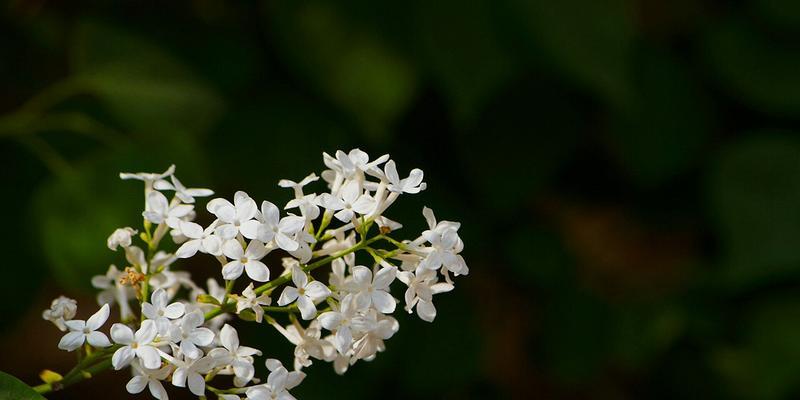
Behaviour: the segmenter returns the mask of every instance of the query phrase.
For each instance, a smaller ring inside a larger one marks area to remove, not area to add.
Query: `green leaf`
[[[7,400],[44,400],[46,399],[31,388],[31,387],[14,377],[4,372],[0,371],[0,398]]]
[[[800,116],[800,73],[800,56],[793,44],[785,44],[756,30],[752,24],[739,19],[730,19],[712,28],[704,41],[702,49],[708,64],[713,70],[715,76],[723,87],[742,101],[762,111],[780,116]]]
[[[193,156],[173,147],[144,148],[132,145],[123,150],[107,151],[102,154],[90,156],[76,165],[74,171],[48,180],[34,194],[31,205],[36,224],[35,239],[49,264],[58,283],[73,289],[89,289],[91,276],[105,272],[110,264],[115,263],[121,267],[126,264],[123,251],[112,252],[105,245],[106,239],[116,228],[128,226],[141,230],[142,212],[144,205],[143,184],[138,181],[121,181],[118,176],[119,171],[163,171],[173,161],[178,167],[177,172],[187,184],[198,181],[190,177],[197,176],[198,170],[186,167],[200,165]],[[186,146],[192,147],[190,142],[185,142]]]
[[[204,81],[172,55],[157,45],[138,35],[101,22],[87,20],[81,22],[78,27],[72,52],[72,65],[78,82],[102,100],[117,119],[139,134],[165,133],[179,127],[192,133],[203,132],[213,124],[222,111],[222,102]]]
[[[306,79],[322,93],[356,120],[363,131],[374,138],[384,135],[387,129],[407,107],[417,88],[417,77],[414,68],[392,48],[376,34],[352,21],[347,21],[338,9],[326,3],[318,2],[295,3],[284,2],[277,4],[269,15],[274,26],[279,48],[293,66],[293,70]]]
[[[494,3],[486,1],[476,1],[464,2],[452,0],[448,1],[422,1],[415,3],[415,23],[412,30],[420,55],[419,60],[436,79],[436,84],[450,104],[456,121],[463,125],[467,125],[473,121],[477,111],[487,104],[492,97],[515,76],[517,68],[514,57],[503,47],[501,39],[495,29],[491,11]]]
[[[747,287],[777,280],[790,276],[800,276],[800,141],[797,137],[773,132],[755,132],[753,136],[734,143],[722,150],[715,161],[709,180],[710,188],[710,211],[714,217],[723,252],[723,279],[735,288]]]

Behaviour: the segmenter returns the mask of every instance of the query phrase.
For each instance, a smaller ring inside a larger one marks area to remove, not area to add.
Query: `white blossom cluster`
[[[42,315],[66,333],[58,345],[61,350],[86,352],[86,359],[107,357],[115,370],[130,368],[133,377],[126,386],[129,393],[141,393],[146,387],[156,399],[167,400],[164,382],[187,388],[197,397],[211,392],[221,399],[294,399],[288,391],[304,380],[303,369],[316,360],[330,362],[340,375],[358,360],[373,360],[400,327],[392,315],[398,303],[389,290],[396,280],[405,285],[404,310],[430,322],[437,316],[432,295],[453,290],[453,277],[468,274],[468,268],[460,253],[464,246],[458,234],[460,223],[436,220],[430,208],[422,209],[429,228],[412,240],[398,241],[389,235],[403,226],[383,215],[401,194],[415,194],[425,189],[422,170],[414,169],[403,179],[388,154],[371,161],[366,153],[356,148],[348,153],[337,151],[334,157],[323,152],[324,170],[320,176],[328,190],[318,194],[307,189],[320,178],[314,173],[297,182],[282,179],[278,185],[292,190],[292,198],[282,209],[267,200],[259,204],[242,190],[235,193],[232,200],[213,198],[204,207],[214,218],[206,227],[195,222],[197,199],[214,195],[210,189],[187,188],[174,176],[174,165],[162,173],[121,173],[120,178],[144,181],[146,199],[141,232],[127,226],[113,231],[106,244],[112,250],[124,249],[126,267],[110,266],[106,274],[93,277],[92,285],[100,290],[97,299],[102,308],[85,321],[75,319],[77,302],[61,296]],[[292,372],[275,359],[266,359],[268,377],[263,382],[255,376],[254,357],[262,355],[260,350],[240,345],[237,331],[227,323],[236,315],[243,320],[269,324],[295,346]],[[204,255],[218,259],[223,285],[210,278],[204,288],[192,282],[189,271],[172,269],[176,261]],[[282,273],[274,277],[263,258],[274,250],[282,253]],[[119,308],[119,321],[110,327],[110,338],[100,330],[110,316],[111,305]],[[213,378],[222,375],[232,376],[233,387],[224,390],[211,385]],[[311,271],[329,265],[327,282]],[[168,233],[174,245],[161,243]],[[233,292],[236,285],[246,287],[239,293]]]

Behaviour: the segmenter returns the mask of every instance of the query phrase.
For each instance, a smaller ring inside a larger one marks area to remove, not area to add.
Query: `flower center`
[[[137,342],[133,342],[131,345],[132,350],[133,349],[137,349],[139,346]]]
[[[298,288],[298,294],[300,295],[304,295],[305,293],[305,288]]]
[[[242,257],[240,261],[243,264],[249,263],[247,262],[249,261],[247,257]]]
[[[87,327],[86,326],[83,330],[83,331],[84,334],[88,334],[92,331]]]

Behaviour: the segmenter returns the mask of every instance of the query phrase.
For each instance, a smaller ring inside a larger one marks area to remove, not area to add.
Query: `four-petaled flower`
[[[308,320],[316,316],[317,311],[314,303],[324,299],[331,295],[331,291],[323,284],[317,281],[313,281],[309,282],[306,273],[300,268],[295,265],[292,269],[292,281],[296,287],[289,286],[285,287],[278,301],[279,305],[284,306],[296,301],[299,310],[303,319]]]
[[[336,211],[334,216],[341,221],[346,223],[351,221],[356,213],[363,215],[369,214],[375,207],[376,203],[374,199],[367,193],[363,193],[359,184],[357,181],[350,181],[341,188],[338,197],[327,193],[320,196],[318,200],[321,206],[329,210]]]
[[[157,289],[151,296],[151,303],[146,302],[142,303],[142,313],[147,318],[154,321],[158,330],[159,334],[165,335],[168,331],[171,325],[170,320],[179,318],[184,314],[185,308],[184,304],[177,302],[169,304],[169,297],[166,291],[162,289]]]
[[[376,273],[374,278],[371,270],[363,266],[354,266],[352,270],[353,279],[350,283],[350,291],[355,294],[354,300],[358,309],[362,310],[367,308],[371,305],[378,311],[385,314],[394,312],[396,305],[395,299],[388,292],[389,286],[396,277],[397,268],[391,266],[382,268]]]
[[[208,346],[213,342],[215,334],[210,329],[203,327],[204,319],[203,313],[198,309],[185,315],[178,325],[172,327],[170,334],[171,340],[176,343],[180,342],[180,351],[189,357],[194,358],[199,358],[204,354],[197,346]]]
[[[242,296],[236,296],[236,312],[239,313],[246,309],[251,309],[255,315],[255,321],[259,323],[262,321],[264,311],[262,306],[271,304],[271,299],[268,294],[263,294],[259,296],[255,293],[254,288],[251,282],[242,293]]]
[[[174,175],[170,175],[171,183],[161,179],[155,182],[153,186],[156,190],[174,190],[176,195],[182,202],[190,204],[195,202],[194,197],[206,197],[214,194],[213,190],[202,188],[186,188]]]
[[[273,203],[266,201],[262,201],[261,214],[256,216],[257,220],[251,220],[244,223],[241,228],[242,235],[246,238],[251,239],[256,239],[267,244],[274,239],[278,247],[287,251],[294,251],[298,249],[299,245],[297,241],[293,238],[295,234],[302,230],[306,222],[305,218],[296,216],[288,216],[281,219],[279,213],[279,209]]]
[[[270,274],[269,270],[264,263],[260,261],[268,252],[264,244],[257,240],[250,241],[246,249],[243,249],[241,244],[236,239],[232,239],[225,242],[222,247],[222,251],[231,261],[224,265],[222,271],[223,278],[227,280],[233,280],[238,278],[244,270],[252,280],[260,282],[265,282],[269,280]]]
[[[144,368],[152,369],[156,369],[160,367],[161,363],[159,352],[153,344],[157,334],[157,328],[154,321],[150,320],[145,320],[141,324],[140,328],[134,333],[132,329],[126,325],[119,323],[112,325],[111,330],[111,336],[115,343],[124,345],[112,355],[112,366],[117,370],[129,365],[136,358],[140,359]]]
[[[207,210],[216,216],[221,222],[216,229],[216,234],[225,240],[234,238],[240,231],[242,224],[254,218],[258,210],[255,201],[246,193],[242,191],[237,191],[234,196],[234,202],[232,205],[227,199],[217,198],[210,201],[206,206]]]
[[[110,311],[108,304],[104,305],[86,321],[82,320],[73,320],[65,321],[64,324],[70,330],[67,334],[63,336],[58,345],[58,348],[67,351],[73,351],[79,348],[86,342],[95,347],[109,347],[111,344],[107,336],[103,333],[97,331],[108,319]]]

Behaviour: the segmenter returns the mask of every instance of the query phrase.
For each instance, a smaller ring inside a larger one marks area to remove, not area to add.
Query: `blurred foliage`
[[[298,179],[322,168],[320,152],[360,147],[375,156],[390,152],[402,171],[422,167],[429,189],[396,205],[389,213],[411,232],[425,225],[418,211],[425,205],[435,208],[438,218],[461,220],[471,276],[458,282],[458,291],[436,298],[439,315],[434,325],[400,314],[401,329],[375,361],[357,365],[341,378],[328,365],[314,364],[298,398],[325,398],[334,387],[342,398],[431,398],[788,399],[800,396],[800,319],[800,74],[800,3],[792,0],[692,1],[592,0],[374,3],[363,0],[219,2],[196,0],[159,4],[124,1],[112,5],[11,1],[2,11],[0,30],[0,177],[6,189],[0,200],[7,220],[2,239],[9,276],[0,281],[3,344],[0,368],[35,383],[40,368],[67,369],[73,360],[56,358],[53,365],[39,365],[56,347],[37,315],[50,299],[62,293],[92,302],[89,278],[123,257],[105,249],[105,237],[117,226],[138,224],[142,199],[139,185],[117,180],[118,171],[161,171],[173,162],[185,184],[210,186],[223,197],[243,188],[256,198],[285,202],[291,193],[275,185],[280,178]],[[243,341],[288,361],[292,351],[270,330],[242,329]],[[93,381],[92,391],[121,397],[124,381]],[[200,277],[217,274],[211,264],[187,267]],[[87,398],[83,385],[56,398]],[[38,337],[42,346],[17,345]]]

